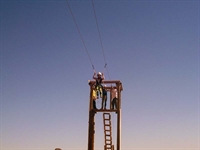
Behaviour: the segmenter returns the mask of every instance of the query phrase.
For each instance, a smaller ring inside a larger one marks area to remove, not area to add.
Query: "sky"
[[[68,0],[69,4],[88,52],[88,55],[67,4],[66,0],[0,0],[0,116],[0,150],[53,150],[57,147],[67,150],[87,150],[88,138],[89,99],[90,89],[87,80],[92,80],[93,72],[92,64],[96,71],[104,72],[106,80],[120,80],[123,86],[122,97],[121,150],[200,150],[200,18],[200,1],[194,0],[94,0],[94,6],[98,23],[99,34],[91,0]],[[96,123],[95,130],[95,150],[103,150],[104,146],[102,113],[97,113],[95,119]],[[116,114],[112,112],[113,142],[116,143]],[[101,100],[97,100],[97,107],[101,105]],[[100,42],[99,33],[102,41],[103,51]],[[107,72],[104,68],[105,62],[107,63]]]

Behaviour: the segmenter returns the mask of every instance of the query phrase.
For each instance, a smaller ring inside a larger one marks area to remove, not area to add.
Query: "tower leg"
[[[92,110],[90,110],[89,113],[89,120],[88,125],[89,123],[88,128],[88,150],[94,150],[94,141],[95,127],[95,122],[94,118],[95,116],[95,112]]]
[[[117,150],[120,150],[121,148],[121,110],[122,109],[118,110],[117,117]]]

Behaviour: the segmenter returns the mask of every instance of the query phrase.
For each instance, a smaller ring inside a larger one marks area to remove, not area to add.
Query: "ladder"
[[[105,141],[104,150],[114,150],[114,145],[112,145],[112,132],[111,121],[111,117],[110,113],[103,113],[104,127],[104,137]]]

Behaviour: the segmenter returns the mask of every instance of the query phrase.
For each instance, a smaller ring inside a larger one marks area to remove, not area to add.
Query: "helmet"
[[[103,74],[100,72],[99,71],[97,75],[100,76]]]

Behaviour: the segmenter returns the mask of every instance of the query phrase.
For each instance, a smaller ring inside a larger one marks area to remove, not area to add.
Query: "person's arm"
[[[96,79],[94,80],[98,79],[95,77],[96,73],[94,71],[93,79]]]
[[[102,80],[106,79],[105,78],[103,72],[102,75]]]
[[[115,91],[115,97],[118,98],[118,93],[116,88]]]

